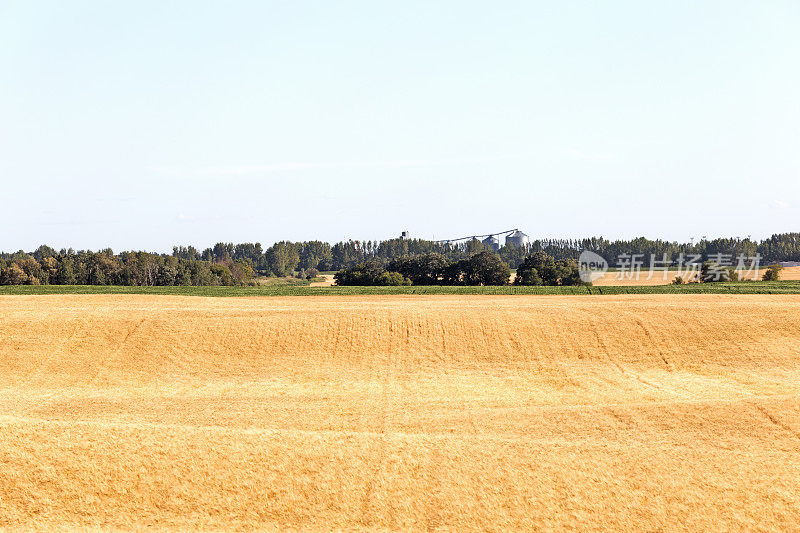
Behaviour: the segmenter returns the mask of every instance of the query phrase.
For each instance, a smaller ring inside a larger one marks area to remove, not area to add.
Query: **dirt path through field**
[[[324,281],[319,281],[309,283],[311,287],[327,287],[335,285],[334,274],[320,274],[318,277],[324,278]]]

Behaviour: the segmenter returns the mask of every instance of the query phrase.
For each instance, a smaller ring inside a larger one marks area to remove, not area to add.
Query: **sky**
[[[412,237],[443,239],[520,228],[533,238],[599,236],[612,239],[642,236],[683,241],[704,236],[766,236],[800,229],[800,1],[781,1],[569,2],[373,1],[139,1],[135,2],[0,0],[0,251],[32,250],[44,242],[56,248],[171,251],[173,245],[209,246],[216,242],[259,242],[393,238],[406,229]]]

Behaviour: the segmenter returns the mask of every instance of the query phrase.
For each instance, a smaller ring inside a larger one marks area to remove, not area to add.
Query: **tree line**
[[[123,252],[116,256],[110,249],[97,252],[65,250],[58,252],[46,246],[41,246],[31,254],[20,252],[0,258],[0,285],[115,285],[160,286],[183,285],[226,285],[230,286],[247,284],[253,277],[254,271],[247,262],[239,260],[213,262],[202,260],[192,260],[144,252]]]
[[[618,257],[624,254],[636,254],[641,256],[645,266],[650,266],[651,257],[661,262],[665,255],[668,261],[676,262],[682,254],[685,258],[693,255],[707,258],[722,254],[728,254],[735,258],[740,255],[747,257],[754,257],[760,255],[762,264],[800,261],[800,233],[784,233],[774,235],[762,241],[756,241],[749,238],[718,238],[689,243],[682,243],[660,240],[651,240],[642,237],[630,240],[619,240],[611,241],[603,238],[569,239],[544,239],[531,242],[529,251],[543,251],[557,259],[577,259],[582,250],[589,250],[605,258],[610,266],[614,266]]]
[[[439,253],[431,253],[397,258],[385,265],[375,260],[370,260],[353,267],[341,270],[333,276],[337,285],[508,285],[511,272],[509,266],[493,251],[480,251],[465,259],[451,260]]]
[[[800,261],[800,233],[775,234],[762,241],[734,238],[704,239],[696,243],[681,243],[641,238],[611,241],[601,237],[582,239],[536,239],[525,247],[503,246],[496,253],[477,240],[448,243],[414,239],[390,239],[382,241],[350,240],[332,244],[320,241],[291,242],[282,240],[265,249],[260,243],[218,243],[202,250],[189,246],[175,246],[171,255],[139,251],[127,251],[116,254],[110,249],[96,251],[64,249],[58,251],[44,244],[32,252],[0,253],[0,284],[175,285],[239,285],[253,283],[256,276],[288,276],[313,277],[320,271],[357,270],[362,266],[372,273],[377,269],[398,274],[409,282],[419,284],[432,283],[434,272],[438,283],[459,283],[489,275],[475,269],[475,265],[487,263],[489,255],[496,255],[507,268],[520,269],[533,253],[542,252],[562,266],[577,259],[582,250],[590,250],[604,257],[612,267],[621,254],[640,254],[644,265],[649,267],[650,257],[675,261],[681,256],[697,255],[706,258],[719,253],[750,256],[761,255],[763,264],[785,261]],[[422,257],[431,262],[425,275],[419,275],[410,258]]]
[[[511,283],[511,269],[498,253],[488,250],[483,250],[463,259],[451,260],[439,253],[429,253],[398,258],[385,265],[373,260],[367,261],[356,266],[339,271],[334,277],[337,285],[486,285],[506,285]],[[581,285],[577,261],[569,259],[557,260],[544,252],[538,251],[530,254],[519,266],[512,282],[516,285]]]

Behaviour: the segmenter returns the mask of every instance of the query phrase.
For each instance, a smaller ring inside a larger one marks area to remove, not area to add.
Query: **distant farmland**
[[[629,271],[624,273],[616,272],[607,272],[593,282],[593,285],[605,287],[610,286],[635,286],[664,285],[672,283],[676,276],[681,275],[687,281],[688,276],[675,270],[667,271],[665,276],[665,271],[654,271],[651,277],[648,268],[643,268],[638,277],[631,276]],[[786,281],[800,281],[800,267],[787,267],[782,270],[780,274],[780,279]],[[753,272],[743,272],[742,279],[751,281],[761,279],[755,277],[755,271]],[[761,268],[757,274],[761,277],[767,269]]]
[[[346,296],[307,298],[196,298],[143,295],[70,295],[0,296],[0,527],[39,529],[93,527],[113,529],[526,529],[793,529],[800,519],[800,296],[668,294],[630,296]]]
[[[685,278],[690,277],[676,270],[662,271],[654,271],[651,277],[648,269],[643,267],[639,275],[634,277],[628,272],[622,273],[615,271],[603,273],[592,284],[599,287],[620,286],[626,287],[668,285],[680,274]],[[781,280],[788,281],[800,281],[800,267],[786,267],[781,272]],[[332,274],[321,275],[325,280],[311,283],[310,287],[329,287],[334,285],[334,278]],[[755,271],[744,274],[741,279],[751,281],[758,281],[767,269],[761,268],[756,278]],[[509,282],[513,283],[515,276],[512,272]]]
[[[42,285],[36,286],[24,285],[0,286],[0,295],[46,295],[91,294],[199,296],[208,297],[308,296],[401,295],[606,295],[633,294],[800,294],[800,281],[709,283],[676,285],[666,284],[627,284],[583,286],[411,286],[308,286],[268,285],[255,287],[247,286],[135,286],[77,285]]]

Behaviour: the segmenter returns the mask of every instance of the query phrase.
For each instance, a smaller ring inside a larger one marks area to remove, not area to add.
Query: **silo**
[[[505,242],[506,246],[512,244],[518,247],[526,247],[529,243],[529,237],[524,233],[519,230],[515,230],[514,232],[506,236]]]
[[[499,241],[495,236],[489,235],[487,238],[483,239],[482,243],[485,247],[490,249],[494,251],[498,251],[500,246]]]

